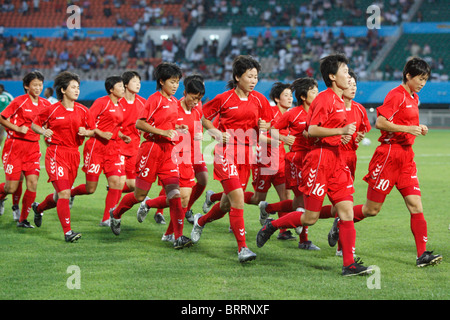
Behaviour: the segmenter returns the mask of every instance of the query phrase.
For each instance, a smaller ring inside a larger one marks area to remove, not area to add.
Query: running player
[[[293,143],[289,147],[289,151],[285,157],[285,168],[286,188],[293,191],[294,195],[294,200],[287,200],[276,203],[270,204],[264,201],[259,204],[260,210],[260,221],[263,225],[269,214],[277,212],[290,212],[294,210],[304,211],[303,195],[299,189],[301,182],[301,172],[303,165],[303,160],[311,147],[307,137],[306,126],[306,116],[312,102],[318,94],[318,85],[317,81],[311,78],[299,78],[294,81],[291,86],[299,105],[286,112],[280,119],[274,123],[273,128],[280,130],[288,130],[288,136],[295,139]],[[299,248],[309,250],[320,250],[320,248],[311,242],[308,238],[308,226],[299,229]]]
[[[162,181],[169,204],[171,220],[173,220],[174,244],[174,249],[181,249],[192,245],[192,241],[183,235],[184,214],[181,205],[179,182],[179,172],[176,159],[172,158],[172,152],[174,145],[173,141],[177,134],[176,128],[185,129],[185,126],[177,126],[178,112],[178,103],[174,95],[177,91],[182,74],[181,70],[176,64],[163,62],[156,67],[154,73],[158,90],[147,99],[145,106],[136,124],[136,128],[144,132],[145,141],[141,144],[137,158],[136,167],[137,174],[136,179],[136,188],[133,193],[125,195],[115,209],[110,209],[111,229],[115,235],[120,235],[121,225],[121,216],[133,206],[144,200],[157,177]],[[142,220],[144,217],[138,215],[138,219]]]
[[[123,189],[123,182],[121,178],[124,169],[121,160],[121,155],[118,140],[121,139],[127,143],[131,142],[131,138],[125,135],[120,131],[123,120],[123,107],[120,101],[123,98],[125,91],[122,78],[119,76],[109,76],[105,82],[105,87],[107,95],[96,100],[90,108],[89,111],[96,124],[97,129],[94,136],[89,139],[85,144],[84,149],[84,164],[82,169],[85,173],[86,177],[86,183],[73,188],[71,193],[71,197],[94,193],[97,187],[100,175],[103,171],[106,177],[109,186],[105,202],[105,207],[100,226],[110,226],[109,210],[115,206],[119,200]]]
[[[359,143],[365,136],[365,134],[371,130],[371,126],[365,108],[360,104],[353,100],[355,97],[357,90],[357,76],[351,69],[349,72],[350,78],[350,87],[344,90],[343,97],[346,109],[347,119],[350,123],[355,122],[356,128],[357,131],[352,135],[342,136],[342,142],[340,146],[342,155],[351,173],[353,181],[355,181],[355,175],[357,159],[356,151],[359,147]],[[323,207],[321,211],[321,217],[329,212],[330,216],[335,216],[335,210],[331,208],[333,206],[329,205]],[[335,255],[342,256],[342,251],[339,244]],[[334,223],[338,224],[339,218],[337,217]],[[331,244],[335,241],[330,238]]]
[[[257,147],[257,162],[253,167],[253,181],[252,183],[255,193],[248,191],[244,193],[244,203],[257,205],[266,199],[268,190],[273,185],[281,201],[289,200],[290,195],[285,186],[285,151],[283,139],[290,146],[294,140],[294,137],[287,137],[287,130],[280,130],[279,140],[276,140],[274,147],[272,147],[272,141],[268,131],[262,133],[260,137],[260,143]],[[269,95],[270,99],[276,103],[272,108],[273,118],[272,122],[276,122],[286,111],[292,107],[293,97],[290,84],[276,82],[272,87]],[[289,230],[282,229],[277,238],[281,240],[288,240],[295,239]],[[284,212],[279,212],[279,216],[283,216]],[[292,211],[292,208],[287,211]]]
[[[8,135],[3,148],[2,160],[5,171],[6,182],[0,185],[0,216],[4,211],[4,201],[7,194],[14,194],[22,182],[21,175],[25,176],[27,190],[25,191],[22,202],[22,208],[20,217],[17,226],[27,228],[34,228],[27,220],[32,204],[36,197],[37,186],[40,170],[40,159],[41,155],[39,141],[39,135],[32,130],[30,130],[33,119],[41,110],[51,105],[46,99],[39,97],[43,89],[44,76],[38,71],[34,71],[27,74],[23,79],[23,85],[25,94],[15,98],[1,114],[0,119],[0,124],[6,128]]]
[[[214,205],[206,215],[196,214],[194,218],[194,226],[190,235],[195,244],[199,241],[204,226],[208,223],[221,218],[229,211],[230,225],[238,244],[238,261],[243,262],[253,260],[257,257],[247,246],[245,236],[244,213],[244,191],[248,182],[252,162],[254,162],[251,150],[259,135],[259,129],[267,129],[273,117],[269,101],[261,94],[253,90],[258,82],[258,76],[261,66],[256,60],[249,56],[237,56],[233,63],[233,80],[228,84],[231,89],[217,96],[203,106],[204,116],[203,120],[204,126],[217,141],[228,141],[216,145],[214,158],[214,179],[221,181],[224,191],[220,202]],[[212,120],[218,116],[218,130],[213,126]]]
[[[49,180],[53,184],[55,192],[48,195],[42,203],[33,202],[32,206],[34,213],[34,222],[37,227],[41,227],[44,211],[56,207],[58,216],[63,230],[66,242],[73,242],[81,238],[81,233],[74,232],[71,227],[71,217],[69,205],[69,200],[73,183],[77,175],[80,159],[79,147],[83,142],[85,137],[93,136],[95,125],[86,107],[76,102],[80,93],[80,80],[78,75],[67,71],[61,73],[55,78],[54,85],[58,102],[49,107],[42,109],[33,121],[32,128],[34,132],[44,136],[47,146],[45,158],[45,165]]]
[[[425,85],[430,75],[431,70],[427,62],[419,58],[413,58],[406,63],[403,72],[403,82],[389,92],[381,106],[377,108],[376,128],[382,132],[378,140],[380,144],[376,149],[370,162],[368,174],[363,178],[368,184],[367,199],[365,205],[358,205],[354,207],[354,221],[360,221],[367,217],[376,216],[380,211],[386,197],[395,186],[402,195],[410,215],[410,223],[416,246],[416,266],[421,267],[438,264],[442,261],[442,256],[426,250],[426,244],[428,239],[427,230],[427,224],[424,216],[416,165],[414,161],[414,153],[412,147],[417,136],[428,134],[428,126],[419,123],[419,99],[417,94]],[[334,227],[333,235],[339,232],[339,239],[342,232],[340,226],[339,231]]]
[[[299,189],[304,195],[305,212],[295,211],[276,220],[267,219],[262,229],[257,233],[257,247],[262,247],[277,229],[283,227],[288,228],[313,225],[319,219],[323,201],[326,194],[335,207],[340,218],[340,238],[343,254],[343,260],[342,275],[347,276],[370,273],[371,269],[362,265],[361,260],[355,261],[353,251],[355,244],[356,233],[353,220],[353,195],[354,190],[350,172],[342,159],[339,147],[342,135],[352,135],[356,130],[355,123],[347,123],[344,102],[342,98],[343,91],[349,87],[348,61],[346,57],[340,54],[334,54],[321,59],[320,70],[327,89],[319,94],[311,104],[307,117],[308,134],[312,139],[312,147],[305,157],[302,172],[302,182]]]
[[[188,129],[186,133],[180,133],[177,143],[173,151],[177,159],[180,181],[180,190],[181,204],[183,212],[187,213],[187,209],[195,182],[194,161],[198,158],[197,163],[204,159],[198,155],[201,155],[201,147],[199,143],[202,138],[202,129],[201,121],[202,115],[201,110],[196,107],[204,95],[205,91],[203,80],[198,78],[198,76],[190,76],[185,79],[184,83],[185,89],[184,94],[184,98],[178,101],[178,117],[177,124],[180,126],[185,125]],[[151,199],[147,197],[143,204],[141,204],[138,215],[142,217],[147,215],[149,208],[159,208],[160,210],[168,206],[167,199],[165,193],[154,199]],[[173,229],[173,220],[170,220],[170,225],[161,240],[174,242]]]
[[[135,71],[126,71],[121,75],[125,89],[125,96],[119,101],[123,108],[123,120],[121,132],[126,136],[130,137],[131,141],[130,143],[126,143],[121,138],[118,142],[120,148],[122,161],[124,164],[124,169],[125,179],[122,193],[134,192],[135,186],[135,181],[136,173],[135,169],[136,159],[139,148],[141,137],[141,133],[136,127],[136,121],[138,120],[140,113],[143,110],[146,100],[138,94],[141,87],[141,77],[139,73]]]

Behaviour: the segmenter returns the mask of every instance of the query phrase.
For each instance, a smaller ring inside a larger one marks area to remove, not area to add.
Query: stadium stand
[[[370,0],[315,0],[311,1],[297,0],[231,0],[166,0],[154,1],[136,0],[132,1],[110,0],[101,1],[49,0],[33,1],[5,0],[0,8],[0,29],[30,27],[64,28],[68,14],[66,10],[68,5],[75,4],[82,9],[82,28],[97,27],[117,30],[117,34],[111,37],[84,38],[37,36],[22,35],[13,37],[4,37],[0,31],[0,78],[19,80],[24,73],[32,69],[41,69],[49,78],[61,70],[69,68],[79,73],[83,79],[102,79],[105,74],[120,73],[126,69],[138,69],[151,81],[151,69],[162,60],[177,61],[187,73],[202,73],[206,79],[225,80],[229,78],[232,58],[238,54],[252,54],[260,60],[263,69],[260,75],[263,80],[287,80],[306,75],[318,78],[318,60],[329,52],[342,51],[349,57],[353,68],[365,79],[388,80],[397,78],[398,70],[417,45],[433,66],[433,81],[446,81],[450,68],[444,64],[448,57],[447,45],[450,39],[448,33],[415,35],[403,34],[375,72],[367,72],[367,68],[386,44],[387,38],[374,30],[368,30],[364,35],[350,36],[323,31],[316,31],[313,37],[305,37],[297,27],[319,26],[323,27],[366,26],[366,8],[374,2]],[[188,41],[196,29],[204,26],[223,26],[232,28],[231,43],[217,56],[215,41],[200,44],[190,57],[185,56]],[[381,22],[383,26],[398,26],[407,19],[412,2],[403,0],[380,0],[375,3],[381,10]],[[449,21],[448,8],[446,0],[423,0],[420,9],[415,12],[413,21]],[[167,39],[160,45],[156,45],[144,36],[146,29],[157,26],[172,26],[182,28],[181,36]],[[246,28],[252,26],[266,27],[267,32],[256,36],[246,34]],[[121,30],[126,27],[133,28],[134,34],[123,35]],[[279,26],[289,27],[288,32],[273,28]]]

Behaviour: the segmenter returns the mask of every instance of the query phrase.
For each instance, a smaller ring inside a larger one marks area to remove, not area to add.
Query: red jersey
[[[295,140],[293,145],[289,146],[290,152],[304,151],[308,151],[310,148],[310,144],[308,140],[303,136],[303,132],[306,128],[306,121],[307,113],[301,105],[296,107],[292,108],[287,111],[274,123],[273,128],[281,130],[286,128],[287,132],[285,134],[281,131],[282,134],[295,136]]]
[[[203,106],[203,113],[206,119],[211,120],[218,115],[218,129],[223,132],[228,131],[234,144],[239,144],[254,145],[258,137],[258,120],[261,119],[269,122],[273,119],[272,110],[269,101],[261,93],[254,91],[250,92],[249,96],[245,99],[241,99],[236,93],[234,89],[232,89],[218,95]],[[250,133],[249,130],[255,130]]]
[[[33,122],[37,125],[42,127],[44,126],[53,131],[52,137],[45,139],[48,144],[62,146],[70,148],[77,148],[85,141],[83,136],[78,135],[79,128],[84,127],[87,129],[91,129],[95,128],[95,124],[86,107],[76,102],[73,109],[67,109],[59,102],[58,102],[42,110],[35,118]]]
[[[383,116],[389,121],[397,125],[414,126],[419,126],[419,111],[418,107],[419,101],[418,95],[414,92],[411,96],[401,84],[399,86],[391,90],[386,97],[382,105],[377,108],[377,116]],[[389,132],[381,130],[381,137],[377,140],[382,143],[389,144],[412,145],[415,139],[415,136],[411,134],[403,132]]]
[[[95,100],[92,106],[90,107],[89,112],[95,122],[96,127],[100,130],[104,132],[109,132],[113,133],[111,140],[118,140],[118,133],[121,129],[121,127],[123,120],[123,108],[119,100],[116,106],[108,95]],[[107,144],[109,140],[105,140],[97,136],[94,137],[103,143]]]
[[[363,132],[367,133],[371,130],[371,126],[367,114],[366,109],[360,104],[352,100],[350,109],[346,109],[347,123],[356,123],[356,131],[353,135],[351,140],[346,144],[341,144],[341,148],[344,150],[355,151],[358,149],[358,145],[356,142],[357,132]]]
[[[34,119],[39,112],[46,107],[51,106],[50,102],[46,99],[39,97],[37,104],[33,103],[29,95],[25,94],[16,98],[2,111],[1,115],[6,119],[10,118],[10,122],[20,127],[26,125],[29,129],[26,134],[19,133],[12,130],[7,130],[8,138],[25,140],[30,141],[39,141],[40,135],[36,133],[31,129],[31,125]]]
[[[139,119],[143,119],[152,126],[159,129],[164,130],[174,130],[177,122],[178,116],[178,100],[173,96],[169,99],[162,95],[161,92],[157,91],[148,98],[144,107],[140,114]],[[149,141],[155,141],[168,142],[171,140],[169,138],[157,135],[150,133],[144,133],[144,138]]]
[[[348,124],[345,111],[345,105],[343,99],[336,94],[330,87],[318,94],[318,95],[313,101],[308,112],[306,121],[308,127],[311,125],[316,125],[325,128],[342,128]],[[312,146],[339,146],[341,143],[341,135],[335,135],[337,136],[321,137],[316,137],[311,139]]]
[[[194,140],[195,135],[203,132],[203,128],[201,123],[202,113],[201,102],[196,106],[192,110],[188,111],[184,110],[181,104],[182,100],[178,100],[178,115],[177,124],[180,125],[184,124],[188,126],[188,134],[179,133],[177,144],[180,158],[189,157],[184,160],[191,162],[187,164],[194,164],[194,155],[201,155],[201,145],[199,140]],[[197,163],[202,160],[201,156],[197,159]],[[185,139],[189,139],[186,142]]]
[[[121,139],[118,140],[120,148],[122,154],[128,156],[132,156],[137,154],[140,143],[141,137],[141,133],[136,127],[136,122],[139,118],[140,113],[144,108],[146,101],[144,98],[136,94],[133,102],[129,103],[125,98],[125,97],[119,100],[123,108],[123,119],[121,131],[124,135],[131,137],[131,142],[128,144]]]
[[[262,157],[261,156],[265,157],[267,154],[267,157],[271,157],[272,153],[274,157],[278,157],[284,161],[285,151],[283,142],[281,142],[277,148],[273,149],[271,144],[270,142],[266,144],[261,144],[261,146],[258,146],[258,157]],[[278,106],[271,106],[273,116],[272,123],[276,123],[282,116],[283,115],[279,109]],[[280,134],[285,135],[287,135],[288,131],[287,129],[283,128],[276,128],[280,130]],[[259,161],[265,164],[270,163],[266,161],[262,161],[263,159],[260,159],[261,161]],[[270,136],[270,132],[266,132],[265,134],[267,134],[269,138]]]

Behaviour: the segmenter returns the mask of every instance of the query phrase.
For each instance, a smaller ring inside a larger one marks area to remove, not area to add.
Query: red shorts
[[[180,163],[178,166],[179,172],[179,176],[180,182],[179,186],[182,188],[192,188],[195,184],[195,173],[192,165],[183,163]]]
[[[119,151],[118,144],[114,141],[110,141],[105,146],[101,141],[91,137],[85,144],[83,153],[84,159],[84,164],[82,169],[88,176],[99,177],[102,172],[103,171],[106,176],[118,175],[119,176],[123,175],[124,168],[123,167]]]
[[[136,178],[140,180],[141,185],[140,189],[144,187],[143,184],[145,184],[145,188],[149,190],[151,185],[156,179],[158,176],[161,181],[171,178],[178,181],[179,177],[179,172],[176,157],[172,157],[172,152],[173,146],[171,143],[161,142],[161,143],[150,141],[144,141],[141,145],[138,152],[136,166]]]
[[[414,160],[414,153],[411,146],[403,146],[395,144],[391,145],[387,144],[382,144],[377,147],[369,164],[369,173],[362,179],[368,183],[370,188],[379,193],[388,195],[394,186],[395,186],[400,190],[411,187],[416,187],[419,195],[420,195],[419,183],[417,175],[417,169]]]
[[[308,152],[305,158],[302,173],[302,182],[299,189],[305,196],[313,198],[318,201],[323,202],[326,194],[332,203],[336,203],[336,200],[349,198],[354,192],[353,181],[351,177],[350,171],[343,161],[340,151],[338,147],[317,147]],[[305,207],[306,210],[312,210],[306,207]]]
[[[227,155],[222,149],[220,143],[216,147],[214,154],[214,170],[213,175],[215,179],[221,182],[225,180],[232,179],[239,179],[241,186],[245,191],[250,177],[251,171],[251,160],[253,156],[252,149],[248,145],[244,146],[241,146],[240,153],[235,153],[232,155]],[[233,147],[232,145],[229,146]]]
[[[54,145],[50,145],[46,150],[45,161],[45,165],[48,176],[49,177],[48,182],[52,182],[65,180],[68,181],[68,190],[72,186],[77,176],[80,160],[80,154],[78,150],[79,149],[69,148]]]
[[[136,177],[136,165],[137,153],[136,155],[130,156],[125,155],[121,155],[121,162],[124,168],[124,174],[126,175],[126,179],[135,179]]]
[[[280,160],[279,163],[278,170],[271,172],[267,165],[263,165],[257,164],[253,166],[253,180],[252,184],[256,192],[260,192],[267,193],[271,186],[272,185],[277,186],[285,183],[285,162]]]
[[[295,190],[301,185],[301,171],[303,166],[303,162],[306,155],[308,151],[304,151],[288,152],[285,158],[285,171],[286,189]]]
[[[3,148],[2,159],[6,180],[11,181],[19,181],[23,171],[27,175],[40,175],[40,161],[41,155],[39,141],[34,142],[25,140],[13,139],[6,139]]]

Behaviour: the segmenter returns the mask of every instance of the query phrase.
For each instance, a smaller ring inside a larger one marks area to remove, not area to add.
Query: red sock
[[[266,210],[268,212],[278,212],[282,211],[287,212],[292,212],[290,211],[294,210],[293,205],[293,200],[284,200],[277,203],[269,204],[267,205]]]
[[[175,232],[174,231],[173,221],[174,220],[170,219],[169,225],[165,233],[163,234],[165,235],[169,235]],[[186,212],[186,208],[182,208],[182,211],[185,212]],[[161,210],[163,209],[159,209],[157,210]]]
[[[121,192],[123,193],[127,193],[132,192],[132,191],[126,183],[125,183],[123,188]]]
[[[284,228],[295,228],[301,226],[302,226],[301,221],[301,217],[303,213],[304,212],[298,211],[293,211],[276,220],[272,221],[272,225],[277,229]]]
[[[332,206],[330,205],[325,205],[327,206],[323,206],[320,212],[319,220],[320,219],[326,219],[331,218],[333,217],[331,212],[332,208]]]
[[[195,202],[202,194],[206,187],[207,186],[201,185],[203,184],[196,183],[192,189],[192,191],[186,211],[190,210],[192,206]]]
[[[135,199],[134,192],[133,193],[129,193],[124,196],[113,212],[113,217],[116,219],[121,219],[121,216],[138,202],[140,202]]]
[[[354,221],[345,221],[339,220],[339,240],[342,248],[343,258],[343,266],[347,266],[355,262],[353,257],[355,245],[356,235],[356,231],[354,227]]]
[[[37,212],[40,213],[44,212],[46,210],[54,208],[58,205],[57,204],[54,200],[54,193],[50,194],[45,198],[43,202],[41,202],[37,208]]]
[[[184,215],[183,208],[182,210],[181,203],[181,198],[174,198],[169,200],[170,215],[172,227],[173,227],[174,238],[176,239],[183,235]]]
[[[21,213],[19,221],[21,222],[24,220],[26,220],[30,212],[32,203],[35,201],[36,197],[36,192],[32,192],[28,190],[26,190],[22,201],[22,206]]]
[[[244,192],[244,203],[249,204],[251,204],[251,201],[250,203],[252,196],[255,194],[252,192]]]
[[[238,209],[231,207],[229,214],[230,224],[230,226],[237,241],[238,247],[238,251],[240,251],[242,247],[246,247],[245,227],[244,220],[244,210],[242,209]]]
[[[146,205],[150,208],[158,208],[163,209],[161,208],[166,208],[170,205],[167,204],[167,200],[166,196],[160,196],[153,199],[150,199],[146,201]]]
[[[365,217],[362,211],[363,205],[358,205],[353,207],[354,214],[354,218],[353,220],[354,222],[358,222],[364,219]]]
[[[71,196],[84,195],[89,193],[86,190],[86,184],[82,184],[72,189],[71,190]]]
[[[214,205],[207,214],[203,215],[199,220],[198,218],[198,223],[200,226],[204,226],[205,224],[222,218],[226,213],[227,212],[222,212],[220,208],[220,202]]]
[[[19,182],[19,184],[17,190],[14,192],[12,201],[13,205],[19,205],[20,200],[22,193],[22,182]]]
[[[290,212],[280,212],[279,210],[278,215],[279,219],[280,218],[288,214]],[[283,233],[287,231],[287,229],[286,228],[282,228],[278,230],[281,232],[279,233]]]
[[[58,199],[57,206],[56,204],[58,217],[59,219],[64,233],[66,233],[71,230],[70,216],[69,199]]]
[[[410,219],[411,226],[411,230],[413,234],[415,240],[417,252],[417,257],[420,257],[426,249],[427,235],[427,224],[425,219],[423,213],[419,213],[415,214],[411,214],[411,221]]]
[[[7,196],[7,192],[6,194],[4,188],[5,184],[6,183],[2,183],[1,185],[0,183],[0,200],[2,200]]]
[[[220,193],[213,193],[215,194],[211,195],[210,200],[213,202],[220,201],[222,196],[223,192],[218,192]]]
[[[307,227],[303,227],[301,234],[299,236],[299,241],[300,243],[304,243],[304,242],[308,241],[308,227],[306,226]]]
[[[102,220],[102,222],[108,220],[110,217],[110,209],[115,207],[122,192],[122,190],[120,189],[115,189],[109,188],[105,201],[105,205],[104,214]]]

